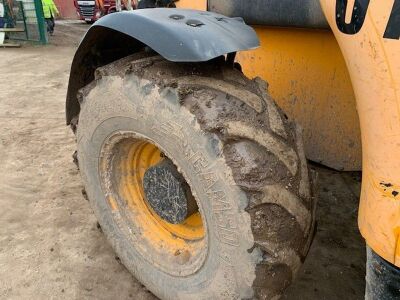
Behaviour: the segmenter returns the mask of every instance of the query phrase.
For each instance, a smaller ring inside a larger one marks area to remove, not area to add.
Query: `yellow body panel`
[[[238,59],[246,75],[251,78],[259,76],[266,80],[269,84],[269,92],[283,110],[303,127],[304,131],[303,135],[307,158],[339,170],[361,170],[361,146],[359,124],[353,91],[346,65],[334,36],[330,31],[316,30],[276,28],[260,27],[255,27],[262,46],[254,51],[239,52]]]
[[[275,28],[256,25],[255,29],[260,39],[261,47],[253,51],[246,51],[238,53],[237,61],[242,65],[244,73],[251,78],[259,76],[269,83],[269,92],[279,105],[290,117],[298,122],[304,129],[304,142],[307,158],[339,170],[361,170],[361,144],[359,122],[355,105],[355,99],[346,65],[338,45],[331,31],[323,30],[312,30],[288,28]],[[208,1],[181,0],[176,3],[179,8],[189,8],[206,10]]]
[[[188,9],[205,10],[203,11],[207,10],[207,0],[180,0],[176,2],[176,4],[177,8]]]
[[[362,234],[371,248],[386,260],[400,267],[400,245],[399,241],[400,233],[400,40],[383,38],[394,2],[393,0],[371,1],[364,24],[359,32],[353,35],[342,34],[336,26],[335,1],[331,0],[321,0],[322,7],[345,57],[354,88],[360,120],[362,137],[363,153],[363,179],[359,218],[359,226]]]

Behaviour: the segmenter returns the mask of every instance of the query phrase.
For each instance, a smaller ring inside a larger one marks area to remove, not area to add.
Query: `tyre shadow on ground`
[[[357,224],[358,206],[361,187],[361,172],[338,172],[311,163],[310,167],[318,172],[318,179],[315,187],[315,191],[318,198],[317,213],[317,231],[309,253],[297,279],[284,295],[283,299],[364,299],[365,256],[365,246],[364,241],[360,235]]]

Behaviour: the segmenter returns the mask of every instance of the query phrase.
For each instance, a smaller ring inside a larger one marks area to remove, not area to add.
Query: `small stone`
[[[177,250],[174,255],[175,255],[176,259],[176,262],[181,265],[183,265],[187,263],[189,261],[190,257],[191,256],[189,251],[187,250]]]

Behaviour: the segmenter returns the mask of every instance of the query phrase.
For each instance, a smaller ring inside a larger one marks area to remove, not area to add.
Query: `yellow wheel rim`
[[[200,213],[196,213],[187,218],[182,224],[172,224],[160,218],[152,209],[145,199],[145,195],[143,187],[143,181],[144,175],[147,169],[156,164],[163,159],[161,152],[155,145],[145,141],[139,141],[132,144],[126,157],[121,160],[121,168],[123,176],[120,187],[125,195],[129,207],[140,207],[146,214],[149,219],[152,218],[161,226],[172,234],[183,239],[190,240],[197,240],[204,237],[204,229]]]
[[[142,138],[137,138],[134,133],[123,133],[119,132],[110,137],[104,144],[100,154],[99,165],[99,172],[102,188],[116,224],[120,227],[127,239],[131,241],[131,245],[153,264],[172,274],[180,276],[186,276],[193,273],[200,267],[206,256],[207,242],[206,234],[207,230],[200,212],[195,213],[179,224],[171,224],[160,217],[151,207],[146,198],[143,185],[143,181],[146,170],[160,162],[164,157],[163,152],[152,143]]]

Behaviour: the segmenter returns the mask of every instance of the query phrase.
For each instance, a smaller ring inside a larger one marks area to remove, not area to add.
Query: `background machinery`
[[[118,7],[120,7],[120,10],[129,10],[137,6],[130,0],[114,1],[116,0],[90,0],[88,1],[74,0],[74,3],[78,17],[82,20],[86,21],[88,23],[93,23],[101,17],[114,12],[118,11]]]
[[[340,170],[364,170],[359,220],[360,229],[368,245],[367,299],[394,299],[399,296],[400,160],[400,98],[400,43],[400,1],[345,0],[269,1],[218,0],[200,1],[181,0],[175,3],[178,9],[146,9],[106,16],[91,27],[76,52],[72,66],[67,98],[67,120],[77,137],[77,159],[87,194],[103,230],[126,267],[161,299],[277,299],[294,278],[309,249],[313,237],[316,201],[311,188],[314,177],[308,170],[306,158]],[[148,1],[137,4],[141,8],[173,5],[172,1]]]

